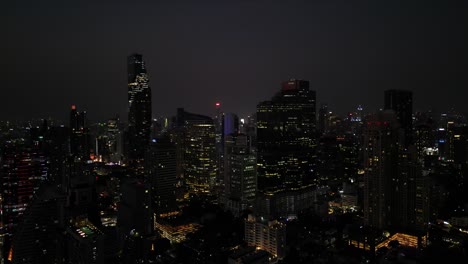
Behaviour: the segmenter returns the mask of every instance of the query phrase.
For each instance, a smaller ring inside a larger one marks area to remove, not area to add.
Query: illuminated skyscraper
[[[129,147],[128,151],[129,157],[131,163],[140,163],[144,157],[146,149],[149,143],[151,131],[152,102],[151,97],[151,89],[149,85],[149,80],[145,64],[140,54],[133,54],[128,57],[127,65],[128,73],[128,109],[129,113],[128,118],[128,139]]]
[[[216,183],[217,167],[216,137],[215,130],[215,126],[212,118],[206,116],[190,113],[179,107],[177,114],[177,125],[182,133],[183,143],[178,145],[183,148],[183,156],[184,182],[188,187],[190,193],[211,195]]]
[[[257,136],[258,158],[258,184],[259,190],[278,190],[299,187],[314,181],[313,170],[314,153],[316,144],[316,95],[315,91],[309,90],[309,81],[297,80],[293,79],[283,83],[282,88],[270,101],[261,102],[257,107]]]

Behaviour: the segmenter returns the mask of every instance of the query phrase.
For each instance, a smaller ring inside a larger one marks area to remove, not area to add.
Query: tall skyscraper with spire
[[[149,85],[149,80],[145,63],[141,54],[132,54],[127,58],[128,81],[128,146],[128,152],[130,163],[141,163],[140,161],[144,158],[145,152],[150,140],[151,124],[152,110],[151,89]]]

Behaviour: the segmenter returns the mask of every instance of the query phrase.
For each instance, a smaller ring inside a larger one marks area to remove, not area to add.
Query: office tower
[[[427,194],[427,178],[423,177],[420,164],[417,158],[417,149],[411,145],[407,150],[402,143],[403,139],[399,136],[403,133],[394,111],[388,111],[380,112],[376,115],[369,118],[364,129],[364,218],[366,225],[379,229],[388,229],[401,231],[414,230],[421,230],[427,215],[428,201],[421,199],[421,194]]]
[[[156,215],[164,214],[173,211],[177,209],[176,202],[176,198],[175,194],[177,181],[176,176],[176,147],[174,143],[172,143],[168,137],[162,137],[154,140],[150,145],[146,161],[146,168],[148,180],[151,186],[152,203],[154,211]]]
[[[183,160],[184,182],[188,187],[189,193],[211,195],[216,183],[217,167],[217,158],[215,136],[215,126],[212,118],[206,116],[190,113],[181,108],[177,109],[177,124],[182,142],[178,144],[179,150],[183,152]]]
[[[152,98],[151,89],[149,85],[149,80],[145,64],[141,54],[133,54],[128,57],[127,63],[128,77],[128,145],[128,152],[130,163],[134,163],[138,164],[141,163],[150,140],[152,111]],[[138,167],[143,165],[139,164]]]
[[[244,134],[231,134],[226,136],[225,140],[224,169],[224,193],[226,197],[226,202],[227,208],[231,210],[236,215],[241,211],[247,208],[247,206],[252,204],[255,198],[257,187],[257,164],[256,155],[251,150],[248,136]]]
[[[72,105],[70,115],[70,154],[77,158],[84,160],[88,160],[90,156],[90,145],[89,130],[86,117],[86,111],[81,112],[77,111],[76,105]]]
[[[385,90],[385,103],[384,110],[391,110],[395,111],[397,120],[399,121],[401,127],[404,131],[404,146],[407,147],[414,142],[411,141],[413,140],[412,135],[413,126],[412,122],[413,106],[412,92],[404,90]]]
[[[269,253],[274,257],[280,259],[284,258],[286,249],[286,225],[283,223],[276,220],[269,221],[264,219],[249,215],[245,222],[245,242],[247,242],[248,246],[252,246],[258,249],[267,251]]]
[[[391,200],[389,199],[392,189],[392,180],[396,175],[396,171],[398,164],[398,140],[399,126],[393,111],[387,111],[385,112],[379,112],[376,116],[370,117],[364,130],[364,167],[365,171],[364,176],[364,217],[366,225],[376,228],[385,228],[390,225],[390,214],[389,209]]]
[[[221,143],[218,149],[218,179],[217,179],[219,187],[219,192],[224,192],[224,179],[225,175],[224,171],[225,159],[225,151],[226,137],[231,134],[237,134],[239,131],[239,119],[237,115],[232,113],[224,113],[222,117],[222,124]]]
[[[315,91],[309,90],[309,81],[297,80],[292,79],[283,83],[282,89],[269,101],[259,103],[257,107],[257,137],[258,159],[258,186],[260,191],[271,190],[278,190],[297,187],[314,182],[313,171],[313,165],[315,148],[316,144],[315,139],[315,121],[316,117],[315,110]]]
[[[0,214],[2,218],[1,234],[3,242],[2,256],[8,256],[12,251],[12,237],[16,231],[17,226],[22,220],[23,214],[32,201],[35,193],[39,187],[47,178],[47,162],[46,158],[35,150],[20,146],[14,143],[6,143],[0,156],[0,183],[1,181],[0,190],[2,197]]]

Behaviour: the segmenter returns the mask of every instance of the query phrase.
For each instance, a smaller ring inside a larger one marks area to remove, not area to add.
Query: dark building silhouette
[[[101,264],[105,263],[105,255],[106,241],[104,232],[90,222],[86,219],[83,219],[68,226],[65,233],[67,250],[67,263],[78,263]]]
[[[329,120],[330,114],[329,116],[328,106],[325,104],[320,106],[318,117],[318,131],[323,134],[327,132],[329,127]]]
[[[411,146],[407,150],[402,143],[400,124],[392,110],[386,110],[368,118],[364,131],[364,208],[363,206],[365,224],[373,228],[397,231],[421,231],[428,220],[428,184],[427,179],[422,173],[422,167],[418,160],[416,147]]]
[[[118,215],[117,224],[122,241],[125,241],[130,235],[138,233],[139,235],[146,236],[152,234],[153,230],[153,218],[151,204],[151,196],[149,184],[139,180],[133,179],[129,179],[123,183],[121,189],[122,195],[118,210]]]
[[[19,224],[13,240],[12,263],[17,264],[39,264],[62,263],[65,249],[61,233],[64,229],[64,216],[63,212],[66,198],[65,194],[55,186],[51,184],[43,184],[35,194],[33,200],[23,215],[22,220]]]
[[[151,130],[152,107],[151,102],[151,89],[149,85],[149,80],[145,64],[141,54],[132,54],[127,58],[128,82],[128,154],[130,163],[134,163],[141,164],[137,167],[143,166],[141,163],[144,158],[145,152],[150,140]]]
[[[96,203],[95,186],[95,178],[92,171],[92,164],[87,164],[83,161],[75,160],[72,156],[65,161],[61,186],[63,191],[67,194],[66,211],[67,216],[71,219],[79,219],[88,217],[89,209]]]
[[[176,160],[176,147],[174,143],[172,143],[168,137],[161,137],[163,138],[154,139],[150,146],[146,161],[146,168],[148,180],[151,186],[151,192],[153,209],[157,215],[167,213],[176,210],[176,195],[175,195],[177,179]]]
[[[90,145],[89,128],[87,122],[86,115],[85,111],[81,112],[77,111],[76,105],[72,105],[70,115],[70,153],[75,157],[80,159],[85,160],[89,159],[90,155]]]
[[[297,80],[292,79],[283,83],[282,88],[270,101],[261,102],[257,107],[257,137],[258,159],[258,184],[259,190],[264,191],[268,189],[275,190],[294,188],[310,183],[314,182],[313,171],[314,152],[316,145],[316,96],[315,91],[309,90],[309,81]]]
[[[391,109],[391,110],[395,111],[397,120],[399,121],[401,127],[404,131],[404,146],[407,147],[412,143],[413,138],[412,134],[413,126],[412,116],[413,112],[413,95],[411,91],[401,90],[386,90],[385,93],[385,102],[384,109],[387,110]]]
[[[3,239],[3,251],[1,256],[7,256],[12,255],[13,249],[11,245],[13,237],[19,224],[22,220],[25,211],[32,201],[35,193],[38,189],[41,183],[47,179],[47,160],[42,154],[33,149],[12,143],[5,145],[0,156],[0,189],[2,198],[1,205],[1,215],[2,225],[0,228],[0,238]]]

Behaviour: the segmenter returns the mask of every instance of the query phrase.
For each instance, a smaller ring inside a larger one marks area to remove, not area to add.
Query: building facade
[[[315,91],[310,90],[308,81],[292,79],[283,83],[282,89],[269,101],[262,102],[257,105],[257,137],[258,159],[258,186],[260,191],[294,188],[315,182],[314,178],[313,163],[315,159],[316,135],[316,98]]]

